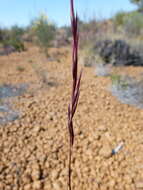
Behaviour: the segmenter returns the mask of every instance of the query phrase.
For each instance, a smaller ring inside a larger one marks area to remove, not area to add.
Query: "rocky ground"
[[[31,47],[29,50],[22,53],[14,53],[8,56],[4,56],[0,57],[0,84],[15,84],[24,83],[29,84],[28,91],[21,96],[13,98],[9,98],[8,101],[12,102],[15,109],[20,111],[21,115],[19,120],[0,126],[0,190],[67,190],[68,155],[67,109],[70,98],[71,88],[71,51],[67,48],[50,50],[51,59],[46,58],[36,47]],[[128,105],[122,104],[114,97],[108,89],[110,82],[110,77],[99,77],[95,75],[93,68],[85,67],[83,74],[81,88],[81,95],[74,121],[75,135],[75,140],[72,164],[72,186],[74,190],[139,190],[143,189],[143,110]],[[134,75],[143,72],[143,68],[126,67],[128,68],[121,68],[127,73]],[[115,155],[111,157],[111,152],[120,142],[124,142],[123,148]],[[117,69],[121,72],[121,69]]]

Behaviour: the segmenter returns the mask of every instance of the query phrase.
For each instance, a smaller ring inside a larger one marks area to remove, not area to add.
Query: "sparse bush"
[[[109,20],[98,20],[95,18],[92,19],[87,22],[81,21],[80,22],[79,28],[80,32],[80,47],[81,49],[86,47],[87,46],[91,45],[95,45],[96,42],[100,39],[106,39],[108,35],[109,36],[111,37],[114,31],[114,27],[113,23],[111,19]]]
[[[58,48],[64,46],[64,47],[70,44],[71,36],[70,31],[68,27],[63,27],[58,29],[54,38],[53,43],[54,47]]]
[[[90,67],[94,65],[95,63],[95,55],[92,49],[92,46],[86,46],[80,53],[80,59],[79,60],[80,64],[81,64],[86,67]]]
[[[14,27],[13,25],[9,31],[9,36],[12,40],[13,39],[21,40],[23,35],[25,32],[24,28],[20,27],[16,25],[14,25]]]
[[[124,22],[124,29],[127,35],[133,36],[137,36],[142,34],[143,30],[143,14],[139,12],[133,12],[131,13],[127,16],[125,17]]]
[[[9,38],[9,30],[5,28],[0,28],[0,42],[2,45],[4,41]]]
[[[99,28],[99,23],[95,20],[97,19],[93,19],[88,22],[84,22],[80,20],[79,22],[80,38],[80,47],[82,48],[86,48],[84,47],[89,46],[89,44],[92,44],[96,40],[98,32],[99,32],[100,26]]]
[[[27,61],[30,63],[33,63],[33,60],[31,59]]]
[[[41,67],[39,65],[35,64],[30,61],[30,63],[32,63],[31,65],[33,69],[39,80],[40,84],[40,88],[44,88],[57,86],[57,80],[56,82],[55,78],[51,77],[50,74]]]
[[[111,75],[110,76],[112,83],[112,85],[118,87],[123,90],[125,90],[128,86],[129,85],[128,78],[124,77],[120,75],[113,74]]]
[[[18,51],[20,52],[25,50],[24,45],[22,38],[22,36],[24,33],[24,29],[15,25],[16,26],[14,26],[9,29],[1,29],[0,32],[0,41],[4,49],[4,51],[7,50],[5,51],[9,53],[5,53],[8,54],[14,51]]]
[[[123,26],[125,18],[127,15],[128,14],[123,11],[118,12],[115,16],[114,15],[113,21],[116,27],[121,26]]]
[[[55,35],[56,29],[55,25],[49,21],[45,15],[43,14],[41,15],[33,21],[31,27],[35,36],[36,36],[36,40],[37,44],[41,47],[46,54],[47,56],[48,54],[48,48],[51,47],[52,43],[53,40]]]
[[[2,29],[0,29],[0,42],[2,42],[4,37],[4,33]]]
[[[19,72],[23,72],[25,69],[25,68],[21,66],[17,66],[17,68],[16,68]]]
[[[97,52],[94,45],[91,43],[88,44],[80,50],[79,63],[84,66],[87,67],[92,67],[96,65],[102,64],[103,63],[103,59],[101,57]]]
[[[24,44],[21,40],[14,38],[10,38],[12,39],[5,40],[3,43],[4,47],[8,47],[9,46],[14,47],[15,51],[16,51],[20,52],[25,50]]]
[[[112,84],[112,85],[116,85],[116,84],[120,83],[121,77],[122,76],[115,74],[114,74],[110,75],[111,80]]]
[[[68,26],[64,26],[60,28],[63,29],[65,31],[67,38],[71,38],[72,37],[72,33],[70,27]]]
[[[113,18],[113,22],[116,30],[117,29],[119,31],[118,29],[120,29],[120,31],[123,31],[126,35],[130,37],[131,36],[135,36],[135,37],[139,35],[143,34],[143,16],[142,12],[137,11],[127,12],[119,11],[121,12],[118,12]]]

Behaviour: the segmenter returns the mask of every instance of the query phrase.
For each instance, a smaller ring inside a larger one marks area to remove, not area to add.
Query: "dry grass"
[[[69,138],[70,136],[69,145],[69,178],[68,182],[69,190],[71,190],[72,189],[71,184],[71,163],[72,149],[74,142],[74,135],[73,118],[77,107],[80,91],[80,84],[82,73],[81,71],[79,77],[78,76],[78,42],[79,38],[78,27],[78,20],[77,16],[75,16],[73,1],[74,0],[71,0],[71,23],[73,39],[72,60],[72,69],[73,85],[72,90],[71,101],[68,108],[68,120]]]

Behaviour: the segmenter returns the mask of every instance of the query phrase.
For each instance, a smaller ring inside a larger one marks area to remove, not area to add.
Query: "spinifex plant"
[[[74,142],[74,136],[73,119],[77,106],[80,92],[80,84],[82,73],[81,71],[79,77],[78,74],[78,42],[79,38],[78,25],[78,20],[77,15],[75,16],[73,1],[74,0],[70,0],[71,12],[71,25],[73,38],[72,49],[72,71],[73,83],[72,90],[71,101],[68,107],[68,120],[69,138],[69,165],[68,182],[68,189],[71,190],[71,164],[72,150]]]

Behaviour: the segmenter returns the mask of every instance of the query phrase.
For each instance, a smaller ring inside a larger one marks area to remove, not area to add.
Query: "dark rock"
[[[5,55],[9,55],[11,53],[16,51],[16,49],[11,45],[5,45],[4,47],[4,51]]]
[[[97,53],[98,53],[105,62],[105,64],[111,63],[116,66],[123,65],[130,65],[139,66],[143,66],[143,58],[140,53],[132,49],[125,41],[121,40],[117,40],[113,41],[109,40],[105,40],[103,41],[99,41],[94,48]]]
[[[4,45],[4,47],[0,50],[0,54],[1,56],[4,55],[8,55],[14,52],[16,52],[16,50],[13,46],[9,45]]]

